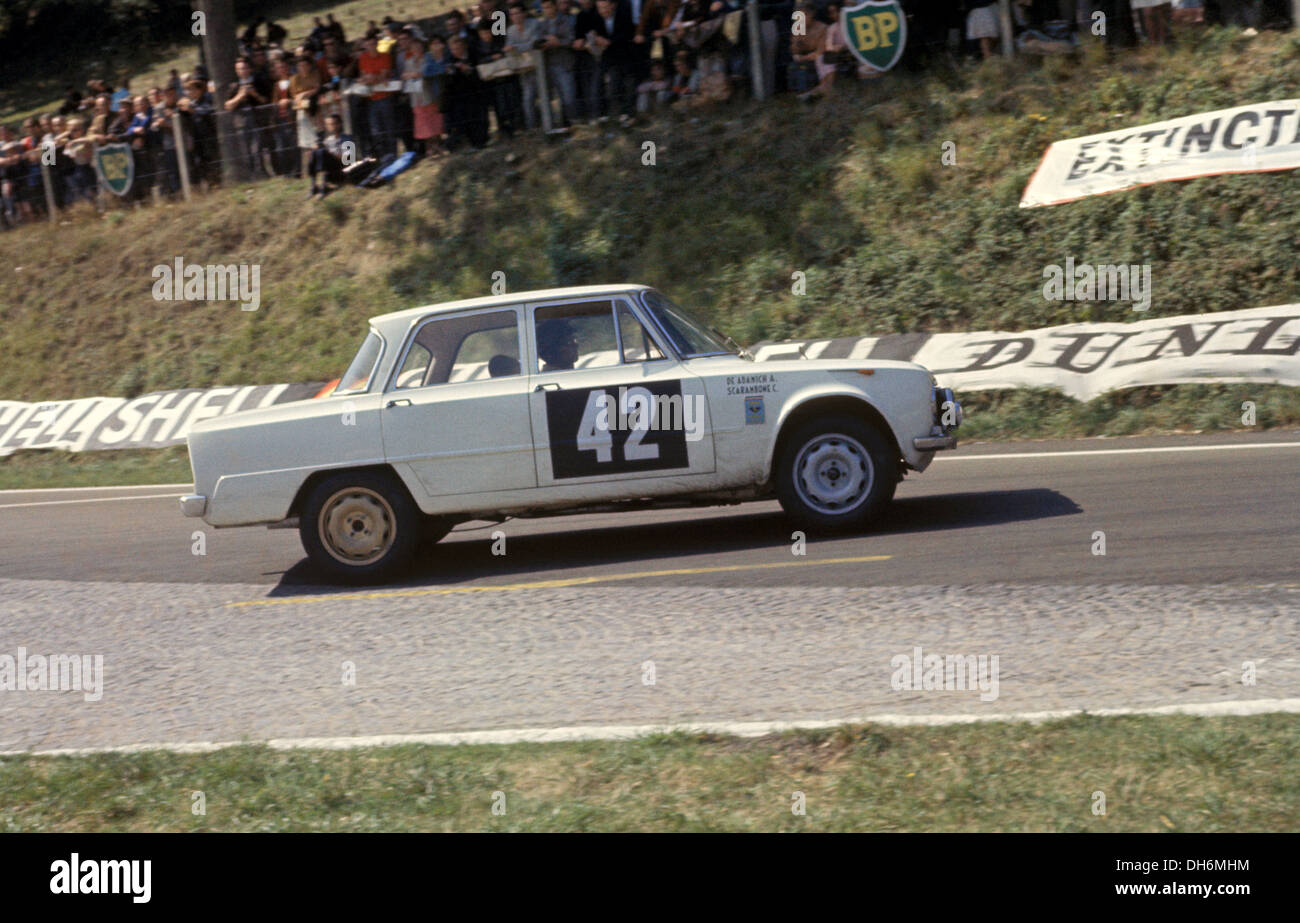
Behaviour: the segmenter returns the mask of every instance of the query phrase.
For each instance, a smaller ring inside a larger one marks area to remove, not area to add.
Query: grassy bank
[[[746,739],[678,734],[625,742],[453,747],[408,746],[345,751],[275,751],[252,745],[200,756],[163,753],[0,759],[0,831],[1156,831],[1295,831],[1300,810],[1300,718],[1289,714],[1245,718],[1138,717],[1072,719],[1047,725],[1004,724],[935,728],[856,727]],[[206,815],[190,813],[195,791],[204,793]],[[806,815],[792,813],[795,792],[805,795]],[[1105,815],[1094,815],[1095,791],[1105,795]],[[504,801],[505,814],[492,813],[493,800]]]
[[[995,60],[957,72],[895,73],[810,107],[786,96],[761,106],[742,102],[696,119],[677,113],[622,133],[582,127],[571,141],[549,145],[534,137],[417,167],[388,190],[345,190],[320,203],[308,203],[305,182],[274,181],[216,192],[191,203],[77,216],[56,227],[27,227],[0,238],[0,353],[22,359],[0,366],[0,395],[12,399],[56,399],[99,393],[129,395],[160,388],[333,378],[355,349],[367,316],[386,310],[489,291],[494,272],[504,272],[509,289],[627,280],[649,282],[708,314],[740,340],[992,328],[1011,330],[1082,320],[1131,320],[1128,304],[1044,301],[1042,266],[1063,261],[1152,264],[1153,317],[1300,301],[1300,206],[1293,173],[1227,176],[1163,184],[1050,208],[1019,210],[1018,193],[1052,140],[1249,102],[1290,97],[1300,76],[1300,39],[1280,33],[1247,38],[1223,29],[1183,33],[1177,50],[1141,49],[1108,59],[1097,49],[1074,61]],[[262,307],[244,313],[234,304],[154,301],[152,267],[179,257],[190,263],[254,263],[261,267]],[[806,273],[807,295],[791,295],[792,273]],[[956,143],[957,165],[940,164],[944,141]],[[644,143],[654,141],[656,164],[642,165]]]

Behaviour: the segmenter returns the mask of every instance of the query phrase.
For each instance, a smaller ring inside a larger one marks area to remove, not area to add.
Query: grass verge
[[[620,742],[445,747],[411,746],[343,751],[277,751],[250,745],[199,756],[167,753],[0,759],[0,831],[978,831],[1295,831],[1300,817],[1300,716],[1279,714],[1242,718],[1148,717],[1074,718],[1041,726],[1007,723],[931,728],[848,727],[751,739],[677,734]],[[792,813],[796,791],[806,798],[806,816]],[[202,792],[207,814],[193,814],[194,792]],[[1094,815],[1095,791],[1105,794],[1105,815]],[[493,800],[504,800],[505,814],[493,814]]]
[[[193,482],[186,446],[174,446],[162,449],[142,450],[111,450],[76,453],[48,450],[20,451],[0,459],[0,489],[31,489],[65,487],[118,486],[141,484],[176,484]]]

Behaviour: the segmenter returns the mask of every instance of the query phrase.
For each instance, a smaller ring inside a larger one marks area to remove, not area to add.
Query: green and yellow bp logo
[[[906,37],[906,20],[898,0],[865,0],[861,3],[844,7],[841,14],[841,26],[847,45],[857,59],[867,66],[879,71],[886,71],[896,64],[904,48]]]
[[[116,195],[123,196],[130,190],[133,181],[134,163],[131,148],[126,143],[115,143],[97,147],[95,151],[96,169],[102,184]]]

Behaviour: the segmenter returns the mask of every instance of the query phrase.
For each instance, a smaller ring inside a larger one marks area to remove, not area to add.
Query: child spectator
[[[648,113],[665,107],[670,103],[672,96],[672,82],[667,78],[665,68],[662,60],[656,60],[651,62],[650,79],[642,83],[638,87],[637,109],[639,113]]]

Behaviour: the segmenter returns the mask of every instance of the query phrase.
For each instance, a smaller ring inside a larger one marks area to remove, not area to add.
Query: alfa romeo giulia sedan
[[[479,298],[375,316],[351,364],[328,396],[200,421],[187,436],[196,492],[181,499],[183,513],[219,527],[265,524],[298,527],[304,550],[317,565],[344,582],[377,582],[398,574],[425,543],[436,542],[460,522],[583,512],[731,503],[775,497],[798,527],[819,533],[864,528],[889,503],[905,470],[924,471],[936,450],[954,448],[962,409],[926,369],[912,363],[860,359],[755,361],[747,352],[651,287],[622,285],[547,290]]]

